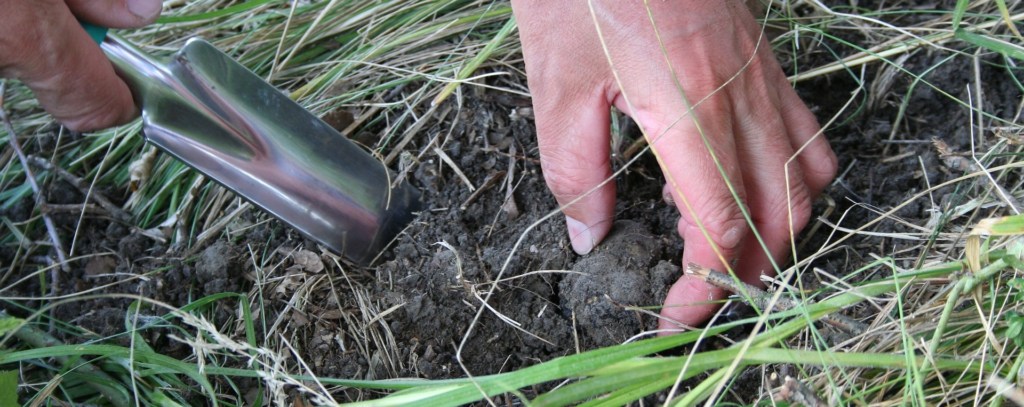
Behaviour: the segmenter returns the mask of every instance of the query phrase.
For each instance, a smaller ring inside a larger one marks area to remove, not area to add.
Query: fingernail
[[[596,243],[589,227],[581,222],[577,220],[567,216],[566,221],[570,238],[574,251],[581,255],[584,255],[592,251]]]
[[[162,10],[162,0],[125,0],[125,3],[129,11],[144,20],[148,20],[159,15]]]
[[[675,204],[673,195],[669,191],[665,190],[664,192],[663,190],[663,201],[667,204],[671,206],[674,206]]]

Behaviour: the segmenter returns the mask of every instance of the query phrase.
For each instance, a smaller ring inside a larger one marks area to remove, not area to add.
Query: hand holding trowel
[[[117,36],[107,34],[105,29],[86,25],[87,30],[97,42],[129,88],[142,114],[144,135],[148,141],[222,184],[311,238],[361,264],[368,264],[407,225],[420,205],[417,190],[405,184],[391,189],[392,178],[385,166],[279,91],[205,41],[193,38],[168,60],[156,60]],[[0,35],[0,50],[27,50],[3,41],[20,38],[12,35]],[[26,17],[25,7],[36,10],[31,3],[16,2],[7,5],[22,7],[7,11]],[[4,55],[0,55],[0,72],[5,72]],[[49,87],[52,83],[36,81],[37,86]],[[25,20],[0,19],[0,21],[29,22]],[[8,54],[6,58],[17,58],[22,54]],[[46,30],[47,22],[41,21],[41,29]]]
[[[205,41],[194,37],[167,61],[156,60],[121,38],[94,27],[86,26],[95,39],[102,40],[101,47],[131,90],[142,112],[144,134],[148,141],[257,205],[309,237],[361,264],[368,264],[411,220],[420,207],[419,192],[405,183],[391,189],[392,178],[384,165],[275,88]]]

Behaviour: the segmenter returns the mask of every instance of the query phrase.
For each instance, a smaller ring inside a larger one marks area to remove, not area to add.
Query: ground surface
[[[679,277],[682,242],[676,234],[677,211],[661,200],[662,181],[653,158],[644,157],[618,179],[618,204],[614,231],[591,255],[579,257],[572,250],[560,215],[535,224],[557,208],[541,177],[533,123],[527,115],[509,116],[530,102],[489,91],[469,91],[460,107],[450,100],[453,114],[425,129],[406,149],[416,155],[439,133],[442,149],[481,193],[474,194],[459,175],[434,153],[424,154],[405,176],[423,192],[427,208],[373,268],[361,269],[323,254],[323,270],[297,260],[296,246],[320,255],[315,245],[253,211],[242,215],[240,232],[189,248],[170,248],[104,215],[88,215],[78,233],[77,252],[94,255],[72,263],[72,270],[61,277],[60,293],[138,294],[179,307],[208,295],[226,292],[249,293],[251,304],[259,304],[257,334],[282,333],[317,375],[344,378],[424,377],[433,379],[464,376],[455,353],[461,346],[465,368],[474,375],[507,372],[574,352],[620,343],[657,325],[651,316],[622,307],[656,307],[662,303],[668,285]],[[887,210],[919,192],[959,174],[944,167],[928,140],[939,137],[961,152],[970,150],[969,109],[926,86],[918,86],[910,97],[905,120],[893,123],[911,80],[903,74],[886,87],[863,93],[826,134],[839,157],[841,177],[825,192],[837,205],[827,219],[853,228],[876,216],[869,208]],[[78,301],[56,307],[55,317],[92,332],[126,344],[124,316],[132,299],[104,298]],[[799,83],[797,89],[822,123],[835,115],[858,85],[846,72]],[[834,251],[819,256],[812,265],[839,275],[861,266],[873,252],[892,252],[909,243],[882,238],[856,238]],[[1021,95],[1004,69],[981,63],[985,111],[1006,119],[1016,116]],[[951,95],[967,101],[965,86],[975,79],[970,60],[959,57],[933,70],[925,79]],[[931,207],[955,199],[950,188],[898,210],[898,217],[920,226],[929,221]],[[237,332],[237,300],[226,299],[213,305],[207,315],[226,332]],[[189,358],[191,350],[168,337],[169,330],[154,329],[148,339],[164,353]],[[923,51],[913,54],[902,66],[911,72],[921,73],[949,55]],[[81,203],[82,195],[69,185],[58,182],[47,186],[49,203]],[[46,291],[26,268],[9,281],[21,280],[14,296],[33,296]],[[78,216],[60,215],[56,220],[66,238],[74,235]],[[811,238],[802,255],[817,251],[831,230],[825,226]],[[29,217],[30,201],[2,213],[16,222]],[[888,220],[878,228],[898,233],[910,229]],[[26,312],[13,302],[0,307],[22,317]],[[488,307],[481,312],[481,300],[498,280]],[[865,80],[873,84],[879,65],[869,66]],[[0,251],[3,264],[10,264],[11,248]],[[828,206],[822,198],[815,207],[817,217]],[[636,129],[624,124],[627,136],[637,137]],[[896,125],[895,143],[886,142]],[[803,278],[813,286],[818,280],[812,275]],[[982,62],[1001,62],[1001,58],[989,57]]]

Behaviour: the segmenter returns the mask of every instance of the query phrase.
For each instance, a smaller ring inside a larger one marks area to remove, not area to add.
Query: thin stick
[[[129,221],[130,215],[101,194],[94,190],[89,192],[89,184],[82,179],[72,174],[49,161],[40,157],[27,155],[28,163],[32,165],[54,173],[62,179],[76,187],[82,193],[99,205],[108,212],[116,219],[122,221]]]
[[[515,177],[515,164],[516,144],[513,142],[510,146],[509,152],[510,152],[509,162],[505,184],[506,194],[505,200],[501,208],[508,213],[510,220],[518,216],[519,211],[514,199],[513,193],[516,188],[513,184]],[[490,231],[494,231],[492,227]]]
[[[25,154],[21,147],[12,123],[3,106],[5,100],[7,81],[0,82],[0,118],[3,122],[9,135],[10,144],[17,155],[22,165],[26,178],[29,182],[34,194],[35,202],[37,206],[45,203],[41,190],[33,173],[32,172]],[[44,213],[42,216],[59,261],[61,264],[61,270],[66,272],[70,271],[65,253],[55,226],[53,221],[49,214]],[[54,294],[58,287],[58,274],[55,270],[52,274],[52,281]]]
[[[477,189],[458,166],[444,151],[434,146],[433,150],[438,157],[444,162],[449,165],[456,174],[467,187],[471,192],[475,192]]]
[[[101,208],[93,204],[84,203],[82,204],[53,204],[43,203],[39,205],[40,212],[45,214],[62,213],[106,213]]]
[[[765,290],[735,279],[731,276],[691,262],[687,265],[686,273],[694,276],[714,286],[742,296],[747,296],[743,300],[760,309],[768,310],[771,303],[772,295]],[[840,314],[830,314],[822,317],[822,321],[834,326],[855,336],[863,334],[867,331],[867,325],[853,319]],[[801,304],[788,297],[780,296],[774,304],[773,311],[786,311],[797,307]]]
[[[203,242],[209,238],[213,237],[220,233],[227,225],[245,211],[252,208],[252,204],[249,202],[244,202],[236,209],[216,222],[197,236],[196,243],[194,247],[198,247]]]
[[[499,171],[489,175],[484,181],[482,185],[462,204],[460,206],[460,210],[466,210],[470,204],[471,204],[486,190],[490,187],[497,183],[500,179],[506,175],[506,171]]]
[[[436,117],[436,122],[441,123],[452,109],[449,105],[437,116],[433,115],[438,106],[434,105],[427,110],[420,119],[415,122],[405,133],[401,141],[394,145],[391,152],[385,157],[384,162],[385,166],[389,165],[398,157],[405,147],[419,131],[432,117]]]

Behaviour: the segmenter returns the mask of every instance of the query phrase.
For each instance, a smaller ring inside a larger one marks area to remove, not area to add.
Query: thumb
[[[59,121],[72,130],[83,131],[95,130],[126,122],[133,118],[137,112],[127,85],[116,76],[113,67],[99,47],[88,35],[68,8],[60,1],[14,0],[0,18],[0,26],[10,27],[0,31],[0,76],[19,79],[34,92],[41,105]]]
[[[155,21],[160,15],[163,6],[161,0],[65,0],[67,5],[75,16],[89,22],[111,28],[133,28],[145,26]]]
[[[545,92],[539,90],[540,97],[535,97],[535,112],[537,119],[538,141],[545,180],[565,214],[567,226],[573,249],[580,254],[586,254],[609,233],[613,219],[615,200],[615,182],[611,181],[612,173],[609,158],[609,105],[600,92],[591,92],[590,96],[583,92],[559,92],[559,97],[544,100]]]

